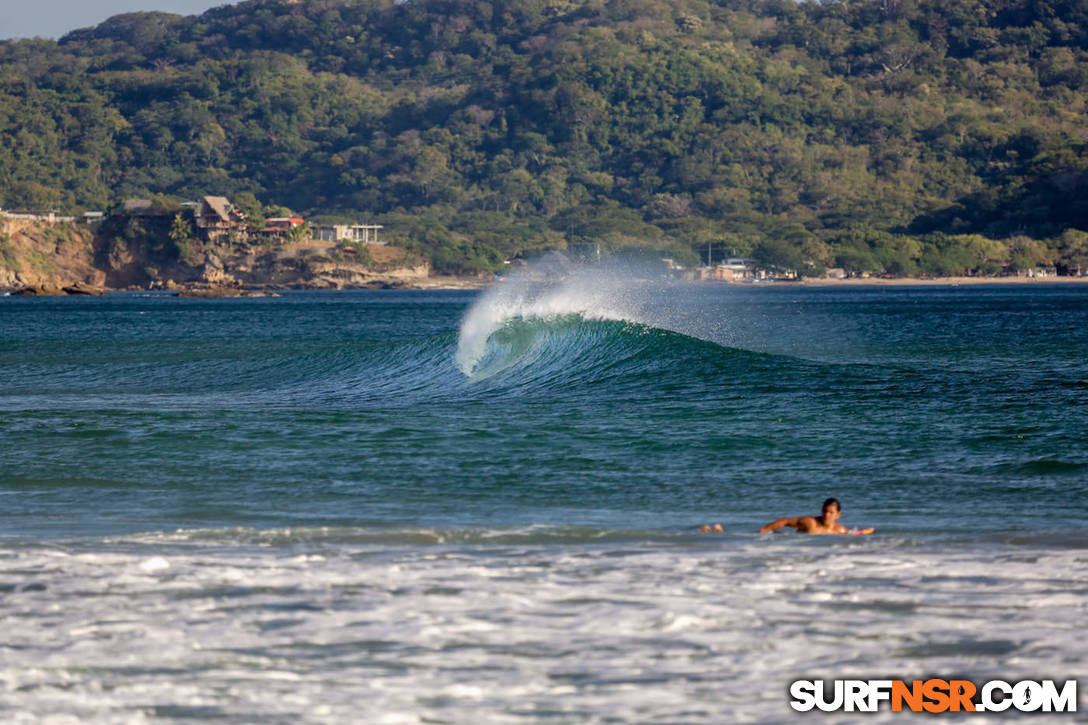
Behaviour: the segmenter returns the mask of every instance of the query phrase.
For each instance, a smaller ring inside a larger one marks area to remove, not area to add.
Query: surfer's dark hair
[[[832,497],[825,500],[821,508],[825,508],[834,503],[835,508],[840,512],[843,510],[841,504],[837,498]]]

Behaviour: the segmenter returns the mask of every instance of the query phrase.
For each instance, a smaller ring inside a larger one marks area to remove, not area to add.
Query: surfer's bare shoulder
[[[800,529],[801,523],[801,519],[806,518],[810,519],[813,517],[784,517],[771,522],[760,529],[758,533],[769,533],[775,531],[780,528],[787,527],[792,527]]]

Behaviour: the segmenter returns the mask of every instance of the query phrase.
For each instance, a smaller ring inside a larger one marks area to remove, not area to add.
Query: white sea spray
[[[665,326],[664,286],[657,280],[650,279],[638,269],[620,262],[588,267],[566,267],[549,258],[511,274],[502,282],[489,287],[466,313],[461,325],[456,355],[457,366],[469,377],[487,353],[489,340],[493,334],[513,319],[553,319],[565,316],[577,316],[586,320],[611,320]]]

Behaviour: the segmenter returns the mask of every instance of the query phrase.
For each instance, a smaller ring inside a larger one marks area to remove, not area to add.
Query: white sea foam
[[[394,721],[509,722],[778,722],[787,716],[786,684],[794,678],[953,675],[976,678],[1074,677],[1085,671],[1086,657],[1081,644],[1088,562],[1082,550],[997,545],[953,552],[888,537],[856,541],[746,536],[694,537],[665,545],[608,543],[491,545],[481,536],[470,543],[386,544],[316,541],[286,535],[274,545],[231,546],[208,531],[188,541],[126,541],[75,546],[68,557],[34,546],[0,549],[0,618],[9,623],[0,650],[0,720],[20,722],[137,722],[186,718],[313,723]],[[137,575],[144,563],[160,559],[170,566]],[[902,714],[883,713],[870,719],[902,721]]]
[[[163,557],[155,556],[140,562],[139,567],[141,570],[147,573],[156,573],[170,568],[170,563],[165,559]]]

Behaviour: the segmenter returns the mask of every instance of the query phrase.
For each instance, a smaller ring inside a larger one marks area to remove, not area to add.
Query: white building
[[[378,231],[385,228],[381,225],[351,225],[329,224],[313,225],[312,232],[315,240],[337,242],[345,241],[381,245],[385,243],[378,240]]]

